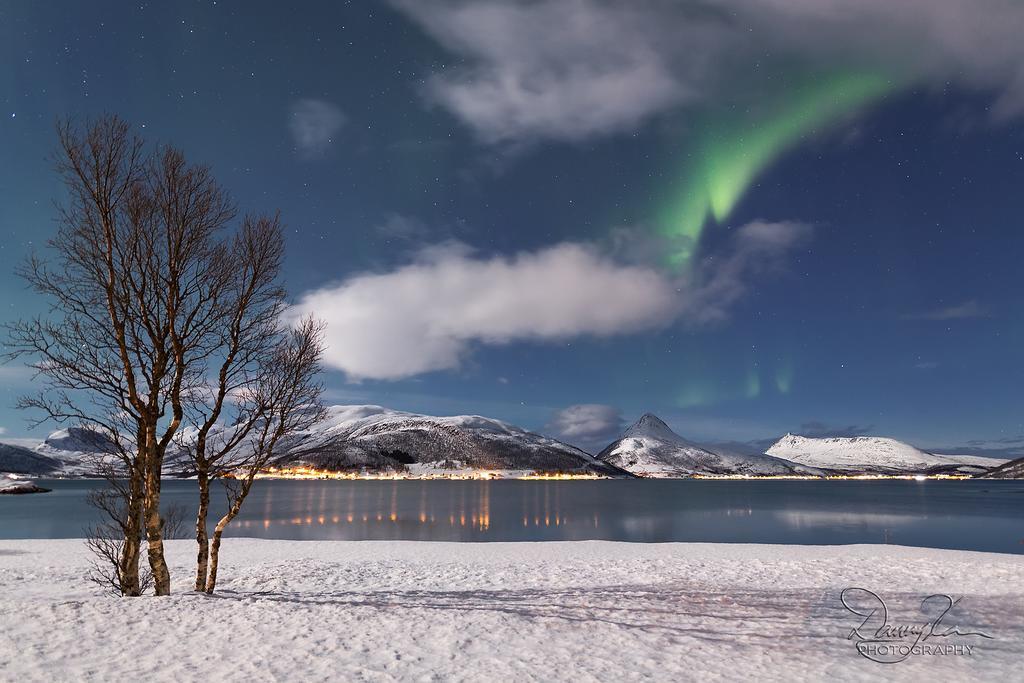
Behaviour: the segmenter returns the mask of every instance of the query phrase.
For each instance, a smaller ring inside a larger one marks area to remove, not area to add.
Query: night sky
[[[1024,450],[1024,282],[1020,266],[1024,248],[1024,5],[1010,0],[688,2],[571,0],[494,3],[439,0],[387,2],[25,2],[0,3],[0,322],[46,311],[12,271],[55,231],[53,202],[62,194],[50,160],[57,118],[118,113],[150,141],[179,145],[193,161],[208,163],[245,211],[280,211],[288,229],[287,283],[299,313],[311,309],[328,321],[328,401],[368,403],[432,414],[480,413],[597,448],[642,412],[653,411],[686,437],[705,442],[750,442],[786,433],[888,435],[928,448],[998,453]],[[23,367],[0,367],[0,433],[7,439],[38,435],[10,405],[31,383]]]

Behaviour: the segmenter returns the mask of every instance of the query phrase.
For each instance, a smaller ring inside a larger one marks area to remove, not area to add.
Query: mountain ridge
[[[324,419],[305,432],[291,436],[272,465],[279,469],[309,468],[316,470],[369,474],[390,473],[413,477],[471,476],[486,471],[497,477],[543,474],[614,477],[631,477],[629,473],[602,462],[581,449],[503,421],[478,415],[434,416],[394,410],[375,405],[328,406]],[[101,436],[79,427],[57,430],[33,450],[21,449],[27,453],[59,463],[58,473],[67,476],[95,476],[101,468],[98,464],[110,450]],[[165,461],[165,476],[188,476],[191,472],[183,453],[169,453]],[[211,441],[230,433],[231,425],[210,432]]]
[[[1024,479],[1024,457],[1008,461],[980,475],[980,478],[993,479]]]
[[[598,454],[598,459],[626,470],[638,476],[657,478],[670,478],[700,476],[727,476],[732,475],[755,476],[821,476],[824,472],[767,455],[743,455],[716,451],[690,441],[676,433],[662,420],[652,413],[645,413],[619,437]]]
[[[810,437],[787,433],[766,450],[767,454],[808,466],[826,469],[840,473],[889,474],[979,474],[999,465],[1004,461],[976,456],[937,455],[890,437],[869,436],[835,437]]]
[[[646,412],[595,456],[579,448],[504,421],[480,415],[430,416],[368,404],[328,406],[325,419],[309,430],[290,439],[274,466],[366,474],[385,473],[414,477],[476,476],[486,472],[495,476],[525,476],[536,473],[618,477],[638,476],[667,478],[705,476],[935,475],[1024,477],[1024,465],[1015,467],[1008,461],[980,457],[933,454],[896,439],[873,436],[839,437],[810,437],[787,433],[760,454],[702,445],[680,436],[654,413]],[[107,448],[103,438],[78,426],[55,431],[33,449],[0,443],[0,471],[38,476],[96,476]],[[184,453],[176,452],[166,456],[165,476],[187,476],[190,472]],[[214,433],[227,434],[233,428],[227,425]]]

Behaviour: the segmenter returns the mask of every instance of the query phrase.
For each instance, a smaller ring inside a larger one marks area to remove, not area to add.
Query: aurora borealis
[[[117,112],[151,142],[179,144],[190,158],[208,164],[245,210],[280,213],[288,228],[287,285],[294,303],[328,319],[333,338],[325,380],[329,402],[374,404],[426,414],[484,414],[543,432],[559,411],[584,404],[625,422],[652,411],[693,441],[748,441],[800,430],[801,425],[854,426],[931,448],[1015,448],[1024,442],[1024,326],[1020,189],[1024,178],[1024,4],[999,0],[929,0],[838,2],[530,0],[389,0],[361,3],[206,2],[157,4],[0,2],[0,322],[46,312],[13,272],[52,235],[60,189],[49,160],[56,119]],[[40,435],[12,405],[33,379],[22,367],[0,365],[0,440]]]
[[[803,139],[820,132],[838,119],[876,101],[895,88],[894,79],[871,72],[852,72],[802,79],[784,92],[767,97],[742,112],[731,109],[705,114],[692,134],[692,150],[686,157],[679,179],[670,191],[675,196],[663,211],[659,228],[673,247],[666,260],[678,267],[684,267],[695,253],[703,230],[709,219],[719,223],[727,219],[751,183],[779,156]]]

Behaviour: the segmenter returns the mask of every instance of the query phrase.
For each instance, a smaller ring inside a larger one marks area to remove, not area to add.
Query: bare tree
[[[224,415],[224,400],[216,392],[250,390],[283,334],[280,319],[285,294],[276,283],[283,247],[277,218],[246,218],[236,236],[223,236],[237,210],[206,167],[189,164],[178,150],[164,146],[148,153],[126,123],[115,117],[104,117],[83,130],[60,124],[57,167],[68,191],[57,236],[50,241],[53,263],[33,256],[21,273],[35,290],[51,299],[51,315],[9,325],[11,357],[29,356],[43,381],[40,394],[21,400],[22,407],[40,409],[46,418],[82,426],[108,438],[125,485],[117,490],[125,507],[117,509],[124,519],[118,579],[124,595],[139,595],[137,521],[141,518],[155,593],[170,594],[170,576],[164,556],[165,519],[161,514],[161,478],[167,451],[182,441],[182,431],[191,421],[209,432]],[[243,422],[255,419],[244,404],[238,412]],[[212,400],[210,374],[218,375]]]
[[[124,505],[110,509],[123,517],[118,523],[123,532],[123,542],[118,545],[118,583],[123,596],[141,595],[138,568],[145,474],[136,441],[144,432],[143,415],[153,411],[145,402],[142,380],[128,341],[135,330],[130,320],[134,304],[125,297],[126,287],[120,275],[127,257],[123,250],[124,237],[133,232],[128,220],[130,200],[144,175],[145,161],[140,140],[132,136],[122,120],[104,119],[79,136],[64,124],[58,130],[61,152],[56,164],[68,190],[68,202],[60,209],[60,230],[50,244],[59,256],[54,268],[33,256],[21,273],[36,291],[50,298],[53,317],[22,321],[8,326],[10,357],[30,356],[44,386],[38,395],[21,399],[20,407],[41,409],[45,418],[82,427],[82,433],[102,440],[119,463],[124,485],[118,490]],[[152,380],[163,381],[150,372]]]
[[[298,371],[296,395],[306,402],[300,407],[292,401],[283,406],[290,412],[301,411],[303,416],[315,416],[320,393],[314,380],[322,346],[320,324],[312,319],[304,321],[292,332],[281,322],[286,306],[285,293],[278,283],[284,250],[284,240],[278,218],[245,219],[231,246],[234,265],[221,293],[221,300],[226,312],[224,326],[219,330],[210,363],[215,375],[203,392],[196,392],[187,411],[192,430],[178,438],[177,447],[190,456],[198,481],[199,501],[196,520],[197,560],[195,589],[202,592],[207,587],[210,550],[208,522],[212,481],[229,477],[255,463],[257,468],[262,468],[260,429],[288,396],[268,395],[269,387],[281,372]],[[282,423],[287,436],[308,423],[289,415]],[[314,354],[292,354],[289,349],[303,339]],[[234,419],[232,426],[226,429],[222,423],[228,415]],[[229,495],[229,510],[235,498]]]
[[[185,443],[192,456],[200,484],[200,502],[196,525],[198,549],[196,590],[211,593],[215,590],[219,565],[219,552],[224,531],[239,513],[259,473],[276,460],[289,445],[290,439],[323,419],[323,409],[319,400],[324,387],[317,381],[323,349],[322,323],[308,317],[292,330],[282,331],[270,352],[248,377],[249,381],[236,395],[240,419],[231,427]],[[223,486],[227,501],[227,510],[216,523],[211,539],[207,532],[210,484],[218,480]],[[220,405],[230,393],[223,383],[218,387],[216,405]]]
[[[101,513],[100,521],[85,528],[86,544],[93,556],[89,576],[90,581],[119,595],[140,595],[152,587],[152,574],[147,571],[139,572],[137,561],[134,566],[125,564],[126,550],[125,546],[130,543],[137,548],[142,540],[141,507],[136,510],[134,516],[130,510],[132,500],[128,480],[111,477],[107,488],[90,491],[85,498],[87,503]],[[133,587],[134,593],[125,592],[130,583]],[[132,579],[125,575],[130,572],[134,573]]]
[[[130,525],[126,523],[129,518],[128,506],[131,499],[127,486],[127,480],[119,476],[117,468],[107,463],[103,470],[107,483],[106,487],[88,491],[85,502],[100,513],[99,521],[85,527],[86,544],[93,557],[88,577],[90,581],[118,595],[124,595],[125,569],[123,562],[125,541],[133,534],[136,545],[142,542],[142,523],[140,518]],[[175,504],[167,507],[163,513],[165,539],[183,538],[182,531],[186,510],[182,504]],[[152,573],[146,569],[138,572],[138,587],[141,595],[153,587]]]

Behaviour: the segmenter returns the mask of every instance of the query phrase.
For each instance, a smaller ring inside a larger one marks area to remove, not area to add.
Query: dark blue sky
[[[551,431],[590,447],[647,410],[696,441],[749,441],[792,431],[885,434],[926,447],[1016,448],[1024,444],[1023,281],[1024,127],[1020,113],[1024,58],[1005,36],[1019,36],[1024,15],[1012,4],[992,2],[998,20],[970,22],[954,42],[918,43],[911,11],[865,1],[862,22],[801,15],[801,3],[781,3],[770,17],[743,0],[705,6],[650,1],[625,11],[597,0],[496,5],[433,1],[422,3],[0,3],[0,320],[45,311],[11,271],[51,234],[59,184],[49,161],[56,119],[114,112],[134,123],[147,139],[180,145],[193,160],[209,163],[245,210],[280,211],[289,228],[287,283],[297,302],[322,314],[332,326],[328,398],[438,414],[476,412]],[[706,220],[683,246],[670,208],[724,179],[742,188],[734,207]],[[22,368],[0,368],[0,426],[6,438],[28,436],[25,417],[10,406],[30,382]],[[824,111],[851,91],[836,75],[881,74],[885,84]],[[709,140],[726,137],[732,160],[764,157],[742,183]],[[818,35],[841,34],[840,46],[787,34],[818,21]],[[947,27],[963,2],[937,3],[938,27]],[[684,50],[669,39],[677,32],[687,37]],[[864,29],[883,19],[890,32]]]

